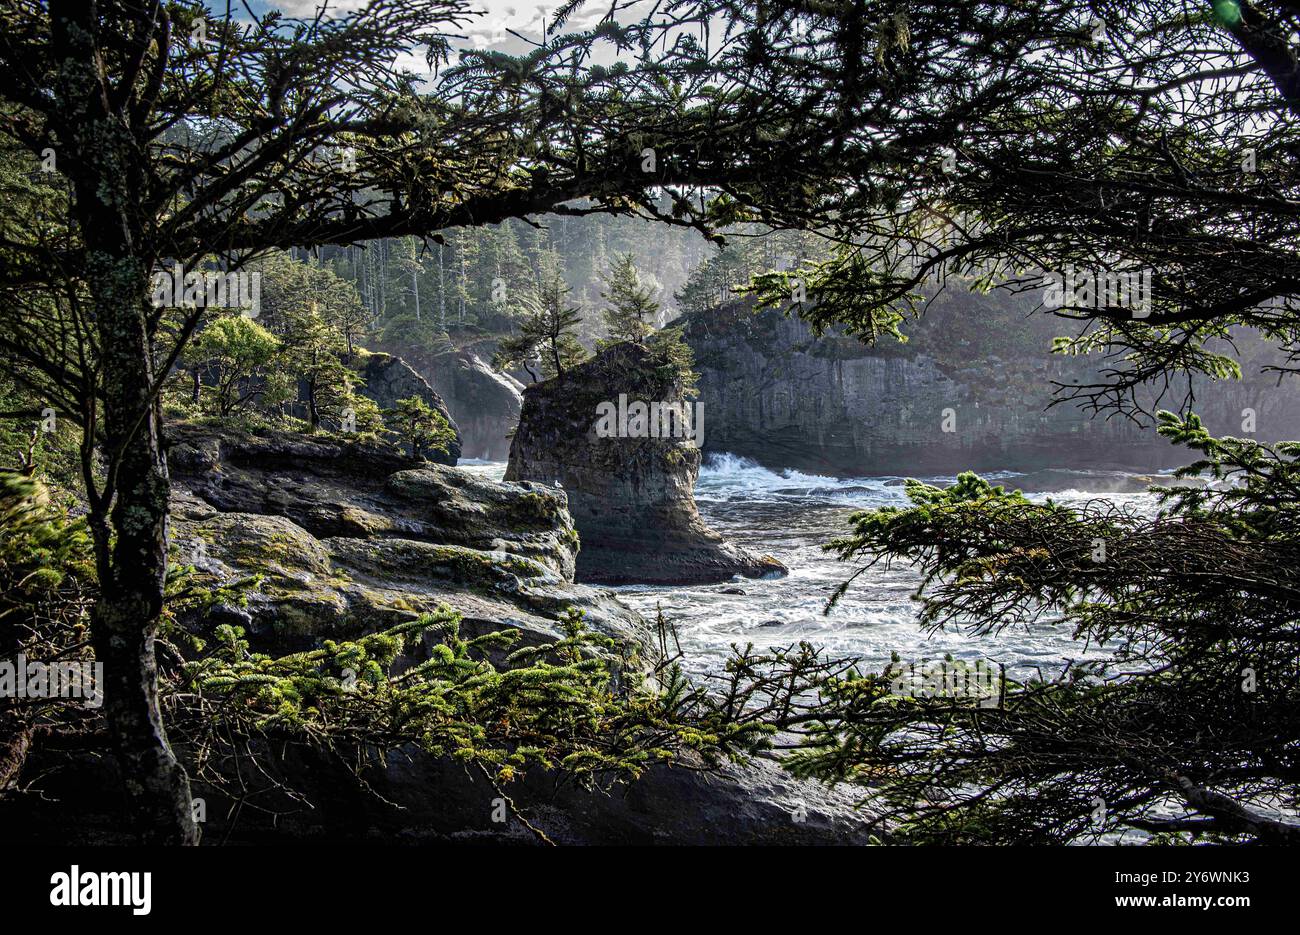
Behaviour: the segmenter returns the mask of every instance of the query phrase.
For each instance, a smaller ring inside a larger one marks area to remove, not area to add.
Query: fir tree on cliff
[[[623,253],[616,258],[605,280],[606,291],[601,294],[608,304],[602,313],[609,335],[613,340],[641,343],[654,330],[660,306],[654,300],[649,289],[642,282],[636,264],[635,257],[630,253]]]
[[[577,338],[577,332],[582,320],[581,308],[568,304],[569,290],[558,269],[553,269],[541,284],[523,299],[524,319],[518,334],[503,339],[494,358],[494,366],[501,371],[521,366],[536,383],[539,378],[537,369],[547,378],[556,377],[590,356]]]
[[[456,434],[441,413],[435,411],[419,398],[414,396],[398,400],[394,408],[385,413],[391,420],[394,426],[393,430],[410,449],[414,457],[421,458],[425,450],[445,452]]]

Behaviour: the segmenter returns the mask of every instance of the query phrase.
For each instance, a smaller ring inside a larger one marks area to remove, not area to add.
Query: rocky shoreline
[[[470,634],[515,627],[528,643],[557,639],[568,607],[579,609],[591,627],[615,639],[620,665],[649,669],[657,656],[651,625],[606,590],[575,582],[580,552],[564,490],[529,482],[492,482],[450,466],[425,463],[347,437],[219,430],[181,424],[168,429],[173,480],[172,547],[203,571],[227,582],[261,574],[246,607],[221,606],[203,624],[234,623],[245,628],[255,651],[290,652],[384,628],[445,603],[464,615],[463,629]],[[295,808],[268,827],[260,817],[213,821],[206,833],[232,842],[321,841],[505,844],[563,843],[578,844],[862,844],[870,840],[853,795],[792,777],[771,761],[706,770],[701,762],[655,767],[632,783],[606,790],[578,789],[539,769],[511,787],[512,799],[531,824],[492,821],[495,787],[453,763],[406,747],[365,764],[365,792],[343,765],[309,749],[265,750],[270,774],[307,797],[313,808]],[[94,776],[114,767],[99,761]]]

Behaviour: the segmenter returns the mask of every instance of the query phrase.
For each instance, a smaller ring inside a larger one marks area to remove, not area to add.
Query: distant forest
[[[437,345],[440,341],[464,342],[512,333],[521,317],[521,300],[541,289],[549,272],[558,269],[570,291],[569,302],[581,310],[580,337],[588,343],[603,335],[602,293],[616,257],[632,254],[642,283],[661,307],[659,326],[683,313],[703,310],[720,304],[748,284],[753,275],[825,253],[816,236],[797,232],[758,233],[748,228],[737,229],[722,246],[705,240],[697,231],[634,218],[603,215],[576,217],[548,215],[534,221],[510,220],[496,225],[448,230],[423,238],[409,237],[384,239],[347,247],[326,247],[314,253],[292,250],[291,257],[321,267],[354,284],[369,318],[369,330],[386,344]]]

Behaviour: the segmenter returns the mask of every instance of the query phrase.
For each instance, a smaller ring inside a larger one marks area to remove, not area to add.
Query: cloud
[[[322,0],[280,0],[280,2],[266,4],[268,9],[277,8],[287,16],[299,18],[314,18],[319,8],[323,5]],[[328,13],[336,15],[353,12],[362,8],[367,4],[368,0],[328,0]]]

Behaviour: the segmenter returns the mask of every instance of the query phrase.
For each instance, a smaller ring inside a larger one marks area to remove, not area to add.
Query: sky
[[[525,41],[510,34],[510,30],[539,43],[543,34],[543,21],[549,22],[560,3],[555,0],[534,3],[530,0],[467,0],[468,9],[478,14],[460,30],[465,39],[454,46],[497,50],[513,54],[521,53],[528,47]],[[314,17],[323,0],[279,0],[273,3],[265,0],[251,0],[249,7],[259,13],[276,7],[288,16],[304,18]],[[592,0],[573,13],[566,24],[565,31],[575,31],[593,25],[608,12],[610,0]],[[365,6],[366,0],[329,0],[328,11],[335,13],[351,12]],[[423,74],[429,72],[421,55],[413,55],[401,63],[411,71]],[[224,4],[208,0],[209,9],[224,11]]]
[[[541,43],[543,19],[548,24],[561,0],[534,1],[530,0],[464,0],[472,16],[458,32],[464,39],[452,40],[452,48],[492,49],[517,55],[529,48],[526,38]],[[290,17],[313,18],[323,0],[248,0],[248,7],[258,14],[277,8]],[[607,14],[612,0],[591,0],[575,11],[564,26],[564,31],[577,31],[592,26]],[[409,72],[432,77],[422,52],[418,51],[402,57],[397,63]],[[364,7],[368,0],[329,0],[328,12],[332,14],[348,13]],[[215,16],[224,16],[226,7],[222,0],[204,0]],[[599,50],[593,61],[614,60],[613,48]],[[247,18],[240,8],[237,0],[235,18]],[[649,0],[638,0],[636,6],[649,8]],[[510,29],[524,38],[511,36]],[[452,52],[452,65],[457,60]]]

